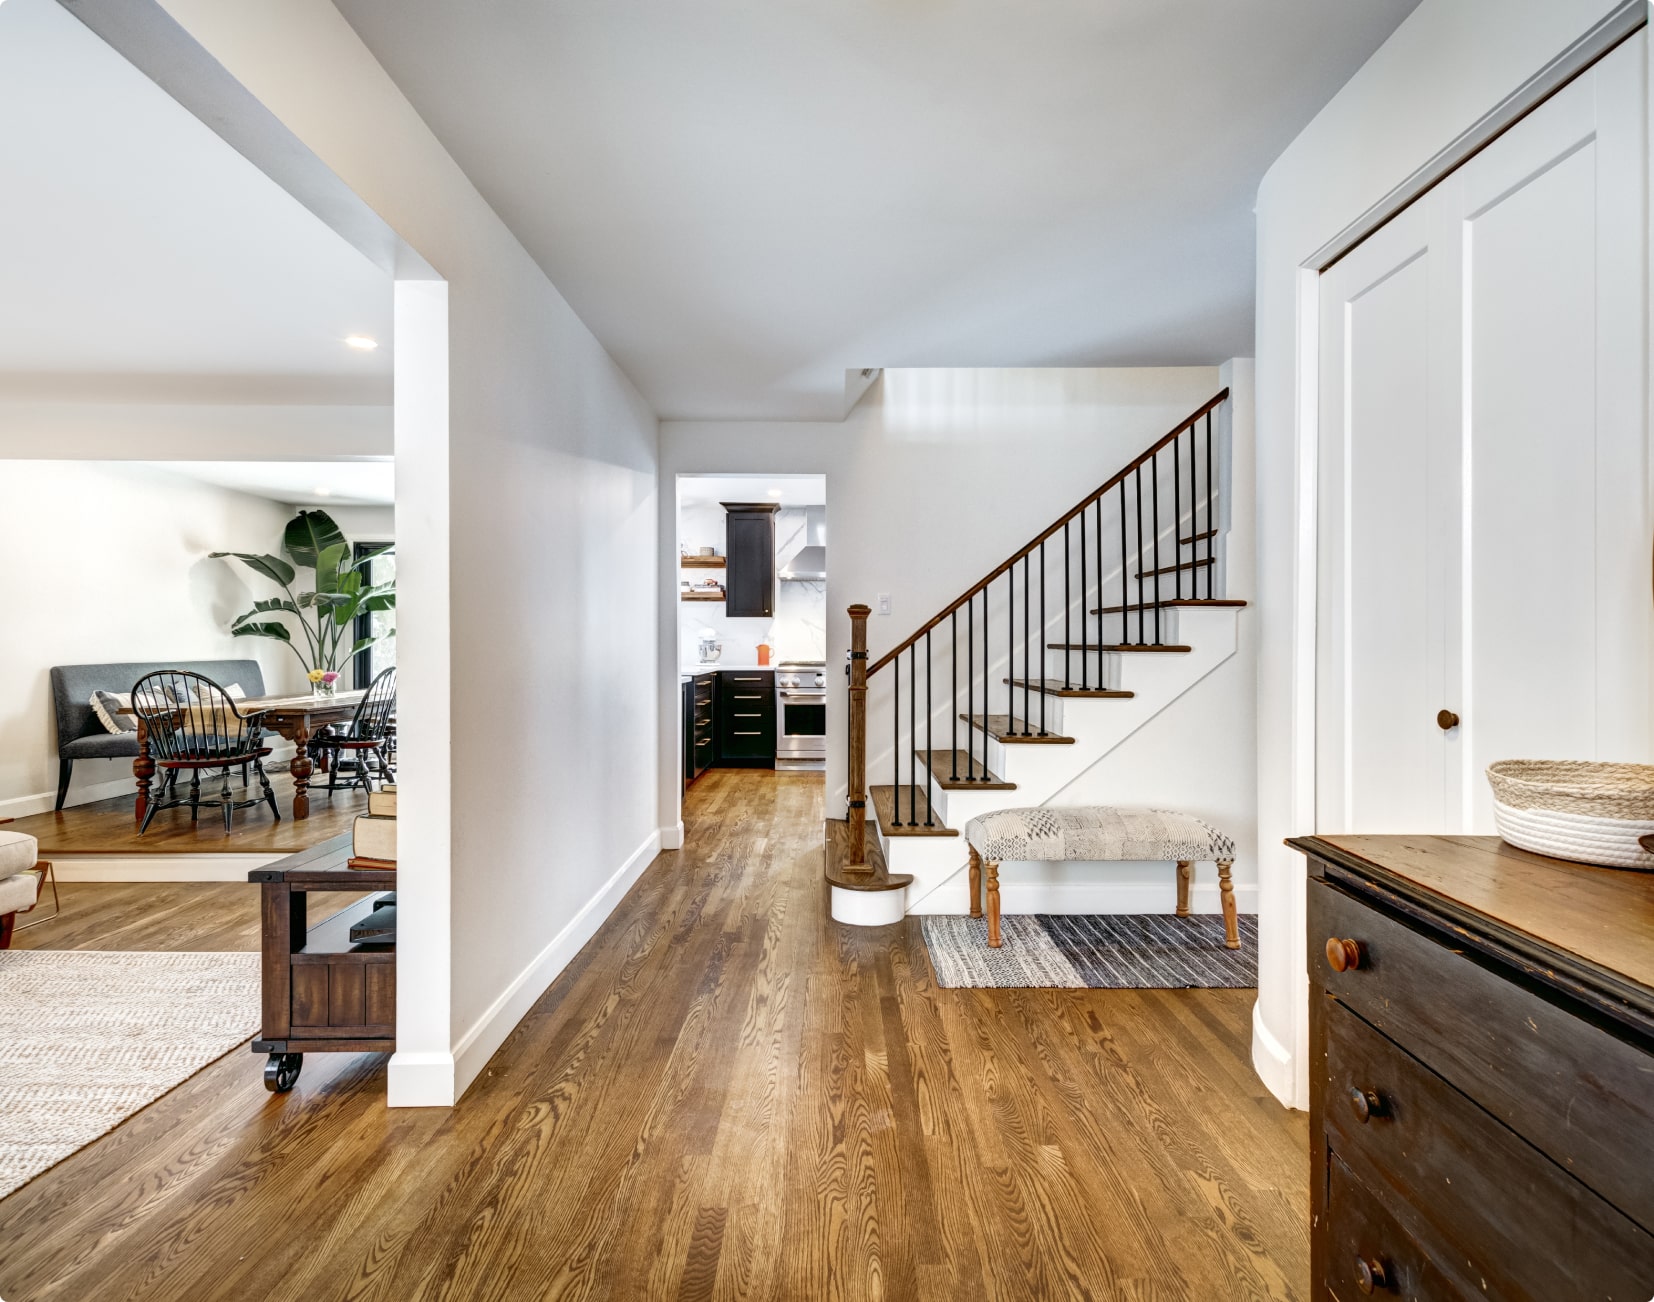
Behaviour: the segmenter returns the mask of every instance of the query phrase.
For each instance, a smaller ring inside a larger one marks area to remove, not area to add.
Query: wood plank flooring
[[[1269,1098],[1248,1064],[1250,992],[948,991],[935,987],[916,921],[865,931],[831,923],[821,876],[822,782],[818,775],[714,769],[690,789],[685,850],[663,855],[519,1027],[455,1110],[385,1110],[381,1056],[311,1056],[292,1095],[265,1094],[251,1053],[234,1053],[0,1204],[0,1296],[10,1299],[460,1299],[1167,1299],[1308,1298],[1307,1123]]]
[[[224,834],[221,814],[214,808],[201,810],[199,820],[192,824],[187,807],[158,812],[148,831],[139,837],[133,815],[133,796],[125,795],[51,812],[18,818],[6,824],[6,829],[36,836],[43,858],[58,854],[273,854],[293,853],[350,830],[354,817],[366,811],[366,796],[358,791],[337,790],[331,798],[325,793],[326,774],[311,785],[311,815],[305,820],[292,819],[292,779],[284,772],[269,774],[282,816],[278,822],[264,805],[236,811],[231,834]],[[239,801],[257,790],[256,777],[249,792],[243,793],[238,777],[232,782],[232,793]]]

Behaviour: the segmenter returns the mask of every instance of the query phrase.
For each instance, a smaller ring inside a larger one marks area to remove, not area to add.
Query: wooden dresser
[[[1309,860],[1307,913],[1311,999],[1312,1266],[1316,1297],[1647,1302],[1654,1297],[1654,876],[1561,863],[1482,837],[1332,836],[1291,841]]]

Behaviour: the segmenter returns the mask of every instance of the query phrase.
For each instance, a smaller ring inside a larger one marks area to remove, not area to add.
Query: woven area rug
[[[922,930],[939,986],[950,988],[1104,988],[1119,989],[1256,988],[1257,932],[1255,915],[1239,917],[1240,950],[1225,949],[1222,918],[1217,915],[1034,915],[1005,915],[1002,919],[1002,947],[988,948],[985,919],[931,914],[922,918]]]
[[[69,951],[0,951],[0,1198],[84,1146],[257,1033],[260,1027],[260,956],[255,953],[189,953]]]

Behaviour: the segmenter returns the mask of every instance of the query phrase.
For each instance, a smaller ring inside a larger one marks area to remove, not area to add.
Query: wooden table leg
[[[998,874],[999,866],[997,861],[985,860],[986,878],[988,945],[993,948],[1001,948],[1000,917],[1000,898]]]
[[[1239,949],[1237,909],[1231,877],[1232,860],[1218,860],[1217,864],[1219,876],[1221,902],[1225,929],[1226,947],[1230,949]]]
[[[136,782],[136,792],[134,816],[136,826],[142,827],[150,801],[151,780],[156,770],[156,766],[150,754],[149,740],[146,722],[140,715],[137,720],[137,736],[139,751],[133,763],[133,769]]]
[[[290,766],[290,773],[294,781],[293,816],[295,820],[306,820],[309,815],[308,783],[313,770],[313,765],[308,752],[308,742],[310,738],[310,731],[306,722],[301,720],[296,724],[292,738],[296,748],[295,754]]]
[[[982,895],[982,862],[978,851],[973,847],[969,847],[969,872],[970,916],[977,919],[983,916]]]
[[[1177,861],[1177,897],[1176,916],[1188,916],[1190,912],[1190,895],[1193,878],[1193,863],[1189,861]]]

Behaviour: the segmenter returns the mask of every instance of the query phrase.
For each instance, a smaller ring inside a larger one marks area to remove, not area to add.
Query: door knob
[[[1436,720],[1440,728],[1444,731],[1448,731],[1458,726],[1460,722],[1459,716],[1451,711],[1443,708],[1438,714]]]

